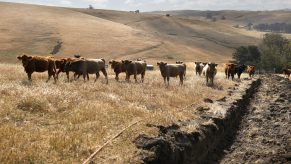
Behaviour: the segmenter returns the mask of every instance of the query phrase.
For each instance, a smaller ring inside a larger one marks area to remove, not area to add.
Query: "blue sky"
[[[185,9],[192,10],[222,10],[226,9],[239,10],[271,10],[280,9],[291,8],[291,0],[3,0],[9,2],[13,2],[34,4],[49,5],[54,6],[77,7],[83,8],[88,7],[89,4],[93,5],[96,8],[108,9],[121,10],[134,10],[138,9],[142,11],[168,10],[181,10]]]

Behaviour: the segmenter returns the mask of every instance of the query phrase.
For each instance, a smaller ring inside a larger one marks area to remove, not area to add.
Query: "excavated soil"
[[[192,120],[182,121],[167,127],[161,126],[154,126],[160,130],[160,134],[156,137],[141,135],[134,141],[137,147],[143,150],[140,155],[144,163],[167,163],[171,164],[194,163],[290,163],[291,153],[291,140],[290,136],[291,132],[290,119],[291,84],[289,80],[275,75],[262,76],[260,79],[243,82],[239,86],[229,89],[229,96],[214,102],[210,102],[209,107],[202,109],[197,108],[197,112],[200,114],[200,118],[196,120]]]
[[[262,82],[261,86],[251,102],[248,112],[243,118],[235,139],[229,149],[225,150],[225,155],[219,163],[291,163],[291,123],[290,119],[291,105],[291,82],[287,79],[277,76],[271,75],[273,76],[265,76],[261,78]]]

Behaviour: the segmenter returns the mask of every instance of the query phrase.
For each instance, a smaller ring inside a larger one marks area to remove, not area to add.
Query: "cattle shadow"
[[[22,80],[21,83],[21,85],[26,86],[33,86],[33,82],[29,80]]]
[[[217,83],[212,84],[206,83],[205,85],[210,88],[216,90],[223,90],[223,86],[221,84]]]

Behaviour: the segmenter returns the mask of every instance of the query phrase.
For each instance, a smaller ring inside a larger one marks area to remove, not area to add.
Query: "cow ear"
[[[158,67],[160,64],[160,62],[157,62]]]
[[[132,63],[132,61],[129,61],[129,63]]]
[[[123,61],[122,59],[122,63],[125,63],[124,59]]]
[[[215,64],[215,67],[219,65],[217,64]]]
[[[112,64],[112,60],[111,61],[110,59],[109,64]]]
[[[22,56],[18,56],[17,58],[18,60],[22,60]]]
[[[27,59],[32,59],[32,56],[28,56]]]
[[[167,65],[167,63],[164,63],[164,65]]]

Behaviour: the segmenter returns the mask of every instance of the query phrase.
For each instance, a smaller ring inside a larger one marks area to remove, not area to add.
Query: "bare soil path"
[[[262,84],[255,95],[249,107],[248,111],[242,120],[238,131],[232,145],[226,150],[223,159],[218,163],[291,163],[291,123],[290,119],[291,107],[291,81],[275,75],[269,75],[262,77]]]

